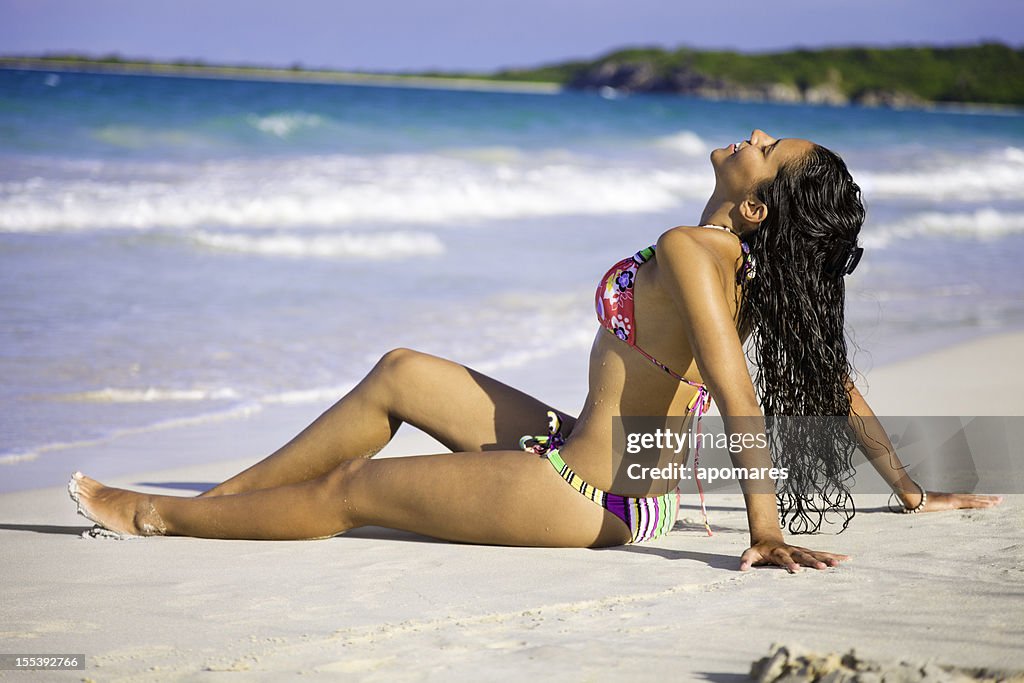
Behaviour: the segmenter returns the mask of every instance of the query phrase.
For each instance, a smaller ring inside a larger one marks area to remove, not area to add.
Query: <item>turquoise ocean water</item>
[[[596,328],[591,299],[597,277],[613,262],[652,242],[672,225],[695,223],[711,187],[710,150],[746,138],[755,126],[777,136],[807,137],[841,152],[864,189],[869,212],[862,238],[867,254],[849,284],[849,328],[864,368],[956,340],[1024,327],[1024,117],[1018,114],[972,114],[708,102],[665,95],[608,99],[589,93],[538,95],[0,70],[0,490],[10,489],[14,472],[71,444],[199,421],[228,419],[278,404],[329,404],[392,346],[414,346],[493,372],[540,362],[556,353],[586,353]]]

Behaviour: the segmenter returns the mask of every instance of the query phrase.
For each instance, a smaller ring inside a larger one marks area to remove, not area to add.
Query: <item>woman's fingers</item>
[[[747,549],[741,557],[740,571],[748,571],[752,566],[773,565],[782,567],[791,573],[795,573],[803,566],[821,570],[836,566],[842,561],[850,558],[846,555],[810,550],[806,548],[782,544],[778,545],[758,545]]]
[[[993,507],[1000,504],[1003,500],[1002,496],[980,495],[973,495],[975,494],[965,495],[962,494],[957,496],[959,505],[958,508],[986,508]]]
[[[792,553],[793,558],[797,560],[801,565],[817,569],[825,569],[828,565],[813,552],[801,549],[799,549]]]
[[[742,555],[739,569],[742,571],[748,571],[753,566],[762,563],[762,554],[753,547],[746,550]]]
[[[1003,500],[1003,496],[933,492],[928,492],[928,501],[924,511],[939,511],[961,509],[971,509],[990,508],[999,505]]]
[[[823,561],[830,566],[838,566],[840,562],[845,561],[850,559],[850,556],[842,554],[820,552],[816,554],[823,559]]]
[[[800,565],[817,569],[824,569],[837,566],[841,561],[849,559],[849,556],[824,552],[820,551],[815,551],[799,547],[790,547],[789,555],[793,559],[797,561]]]
[[[793,559],[788,547],[780,547],[775,550],[773,554],[773,558],[776,564],[785,568],[791,574],[799,570],[799,566]]]

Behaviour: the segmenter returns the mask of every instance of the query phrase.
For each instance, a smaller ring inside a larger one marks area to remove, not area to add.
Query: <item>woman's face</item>
[[[759,129],[754,129],[747,140],[714,150],[711,154],[711,160],[716,176],[717,187],[729,196],[745,197],[754,187],[767,180],[774,178],[781,166],[790,161],[801,158],[814,148],[814,144],[806,140],[792,138],[776,139]]]

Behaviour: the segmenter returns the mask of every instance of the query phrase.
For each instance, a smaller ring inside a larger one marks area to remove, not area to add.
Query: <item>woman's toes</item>
[[[122,534],[150,536],[149,535],[166,535],[167,529],[155,506],[153,497],[143,494],[107,486],[76,471],[68,485],[69,494],[78,506],[78,512],[90,520],[109,530]]]

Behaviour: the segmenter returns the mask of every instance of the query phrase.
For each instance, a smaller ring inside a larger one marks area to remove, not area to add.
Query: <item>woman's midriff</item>
[[[638,416],[686,416],[686,406],[697,389],[681,383],[657,369],[623,342],[604,330],[599,330],[591,351],[588,396],[577,421],[560,452],[567,465],[586,481],[595,487],[625,496],[643,496],[660,495],[675,488],[675,482],[644,478],[633,479],[628,476],[627,469],[631,462],[627,454],[613,452],[612,424],[623,415]],[[676,457],[666,454],[659,466],[663,467],[670,462],[681,463],[688,454],[683,450]],[[626,375],[632,377],[627,390]]]

